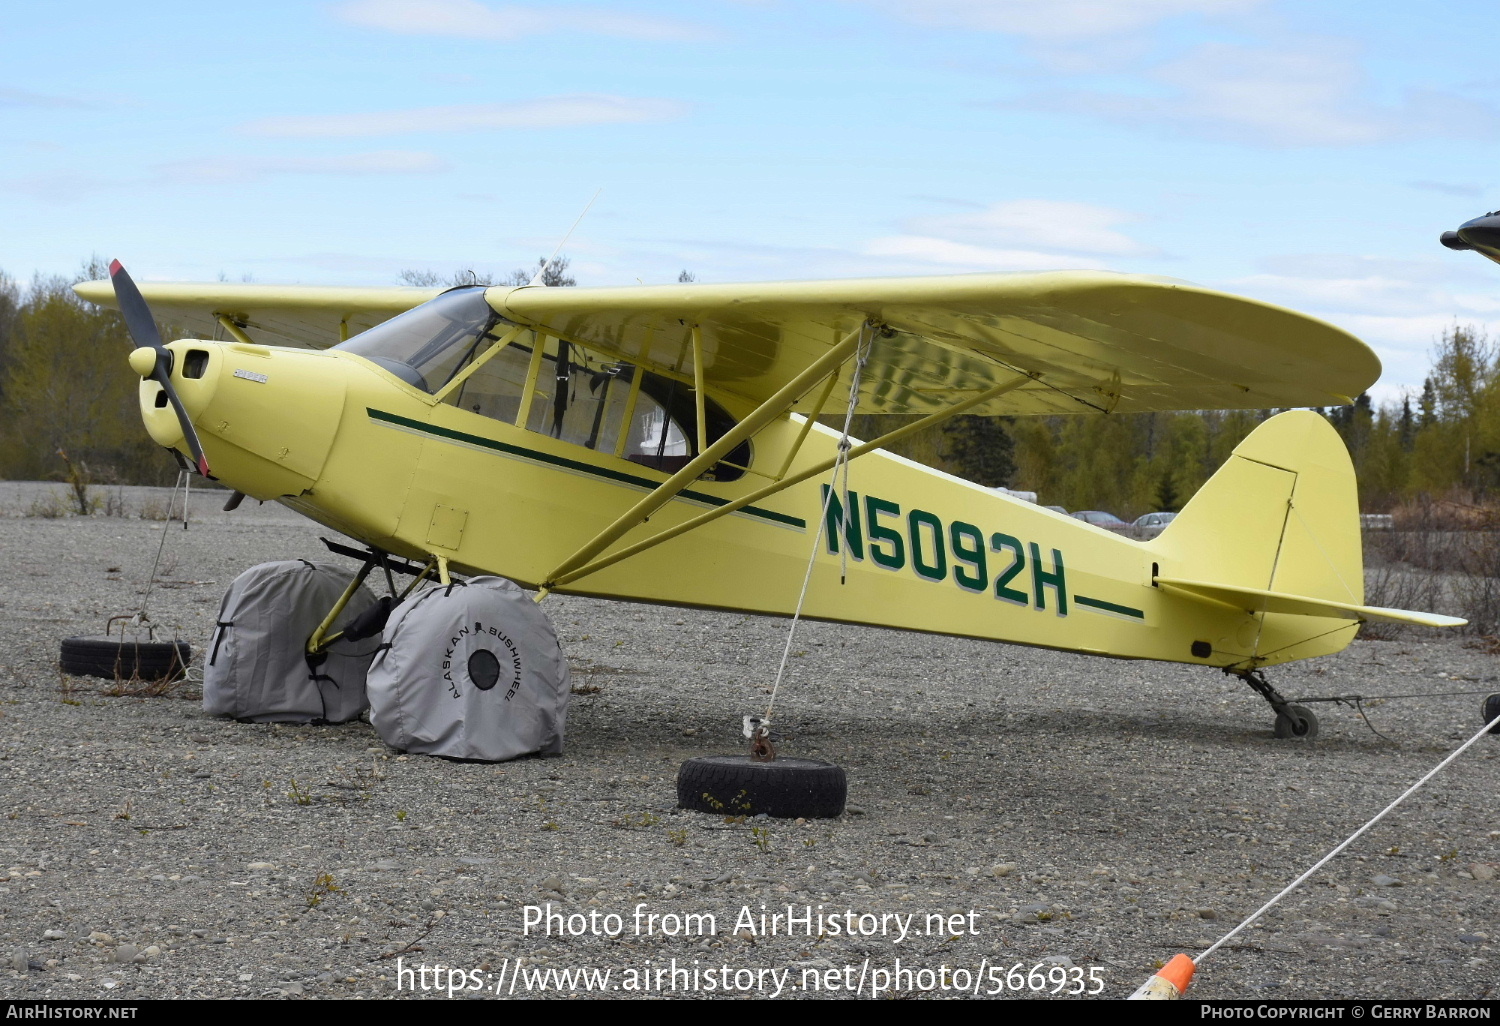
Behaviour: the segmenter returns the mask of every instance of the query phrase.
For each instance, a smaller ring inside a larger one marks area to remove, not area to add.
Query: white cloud
[[[1456,318],[1451,314],[1429,313],[1410,316],[1390,316],[1347,314],[1337,315],[1337,322],[1348,330],[1378,345],[1388,345],[1393,352],[1411,353],[1417,350],[1425,354],[1441,335],[1456,323],[1469,324],[1471,319]]]
[[[957,214],[921,217],[908,220],[904,226],[910,233],[984,246],[1007,248],[1030,247],[1073,253],[1119,256],[1147,254],[1150,250],[1111,226],[1138,220],[1136,216],[1125,212],[1084,203],[1035,199],[1025,199],[995,203],[981,210]]]
[[[1153,54],[1174,43],[1161,28],[1163,22],[1193,16],[1216,22],[1239,18],[1242,27],[1265,30],[1267,18],[1244,20],[1269,5],[1265,0],[845,0],[870,7],[915,25],[1008,35],[1019,40],[1026,55],[1056,82],[1078,75],[1107,72],[1121,77],[1116,88],[1054,86],[1037,88],[997,107],[1085,115],[1124,124],[1157,126],[1192,135],[1274,146],[1349,146],[1419,138],[1500,139],[1500,105],[1432,89],[1416,88],[1394,102],[1373,99],[1366,77],[1347,39],[1278,37],[1255,45],[1207,42],[1173,59],[1150,63]],[[1455,192],[1468,187],[1419,182],[1417,186]]]
[[[1396,260],[1334,254],[1279,257],[1267,262],[1272,271],[1222,283],[1223,288],[1289,307],[1335,324],[1362,339],[1376,351],[1384,366],[1380,387],[1372,390],[1381,401],[1388,401],[1404,388],[1419,387],[1430,367],[1432,342],[1455,323],[1472,324],[1489,331],[1500,321],[1500,288],[1487,292],[1481,282],[1500,282],[1500,273],[1489,275],[1483,263],[1472,267],[1442,260]]]
[[[1296,307],[1318,307],[1357,315],[1391,318],[1414,317],[1488,317],[1500,314],[1500,287],[1490,291],[1487,287],[1500,284],[1500,274],[1490,274],[1490,265],[1479,261],[1389,259],[1332,254],[1276,257],[1263,262],[1268,271],[1233,281],[1230,285],[1276,302]]]
[[[402,34],[451,36],[484,40],[511,41],[538,34],[564,32],[616,37],[644,41],[686,42],[710,38],[712,34],[702,27],[683,22],[595,7],[505,5],[494,7],[472,0],[351,0],[334,8],[337,16],[350,23]]]
[[[1396,105],[1381,105],[1364,98],[1365,78],[1355,61],[1337,43],[1325,42],[1301,46],[1249,46],[1221,43],[1203,44],[1182,57],[1151,69],[1143,76],[1150,95],[1090,90],[1054,90],[1034,93],[1006,106],[1047,111],[1088,114],[1123,123],[1160,125],[1194,134],[1277,146],[1360,145],[1408,138],[1458,136],[1473,139],[1500,136],[1500,111],[1491,105],[1429,90],[1412,92]]]
[[[904,269],[931,272],[974,271],[1014,271],[1100,268],[1102,257],[1146,254],[1150,251],[1111,226],[1136,219],[1125,212],[1083,203],[1033,199],[1000,202],[962,213],[916,217],[904,221],[902,234],[871,239],[857,248],[860,256],[890,261]]]
[[[268,136],[322,138],[368,136],[421,132],[461,132],[592,126],[608,124],[657,122],[675,119],[688,113],[687,105],[673,100],[593,94],[577,94],[511,102],[445,106],[345,114],[291,115],[258,119],[238,127],[241,133]]]
[[[1320,316],[1360,338],[1373,349],[1382,361],[1383,371],[1379,382],[1371,391],[1377,401],[1399,401],[1400,392],[1419,390],[1432,365],[1432,349],[1436,340],[1456,323],[1470,324],[1493,335],[1500,323],[1439,313],[1401,317],[1314,312],[1314,316]]]
[[[941,239],[911,235],[892,235],[867,240],[828,240],[822,245],[778,245],[696,238],[658,238],[621,240],[623,249],[600,250],[600,271],[587,279],[587,284],[636,284],[638,278],[650,283],[675,281],[678,270],[686,268],[698,274],[701,281],[720,282],[801,281],[869,277],[1099,268],[1099,262],[1028,250],[1006,250],[972,246]]]
[[[164,180],[171,182],[208,184],[249,181],[276,175],[297,174],[358,176],[396,174],[428,174],[447,170],[448,164],[433,154],[419,151],[384,150],[354,154],[312,157],[217,157],[177,161],[159,165],[157,169]]]
[[[1239,18],[1267,5],[1265,0],[846,0],[876,8],[902,20],[919,25],[1008,35],[1021,41],[1028,56],[1047,71],[1066,74],[1118,73],[1132,70],[1159,46],[1153,30],[1165,21],[1193,16],[1216,21]]]
[[[1193,14],[1221,16],[1246,12],[1262,5],[1265,0],[855,0],[917,24],[1014,34],[1034,40],[1053,42],[1102,37],[1139,31],[1169,17]]]
[[[1257,262],[1265,273],[1307,278],[1358,277],[1385,276],[1435,284],[1457,281],[1487,282],[1492,279],[1487,262],[1476,258],[1464,259],[1440,248],[1435,233],[1425,239],[1430,245],[1430,256],[1397,258],[1339,253],[1303,253],[1266,256]]]
[[[1254,275],[1237,281],[1234,285],[1256,294],[1283,297],[1288,304],[1301,307],[1312,306],[1352,312],[1357,311],[1388,316],[1410,316],[1434,309],[1450,306],[1442,292],[1424,284],[1400,279],[1377,276],[1358,278],[1306,278],[1271,275]]]
[[[50,202],[69,202],[102,192],[121,192],[178,185],[242,183],[279,175],[313,175],[358,176],[401,174],[429,174],[448,170],[449,164],[433,154],[419,151],[386,150],[333,156],[292,157],[227,156],[187,159],[156,164],[146,176],[103,178],[66,172],[0,181],[0,188]]]
[[[0,108],[69,109],[85,109],[95,105],[71,97],[47,95],[14,88],[0,88]]]
[[[1442,194],[1476,199],[1483,195],[1485,190],[1483,186],[1473,183],[1453,183],[1428,180],[1417,180],[1406,183],[1409,187],[1422,190],[1436,192]]]
[[[950,197],[927,197],[925,201],[974,208],[960,213],[909,218],[898,233],[803,247],[713,242],[702,240],[651,240],[649,253],[636,253],[634,266],[686,266],[714,280],[801,280],[872,276],[1102,269],[1106,257],[1142,253],[1146,250],[1111,226],[1134,218],[1123,212],[1087,204],[1027,199],[984,205]]]
[[[125,184],[119,180],[68,172],[57,172],[7,180],[0,184],[5,190],[27,195],[39,200],[61,203],[76,201],[88,195],[118,188]]]
[[[992,248],[923,235],[900,235],[877,238],[869,241],[860,249],[863,255],[939,266],[947,270],[960,269],[968,271],[1011,271],[1097,268],[1098,262],[1037,251]]]

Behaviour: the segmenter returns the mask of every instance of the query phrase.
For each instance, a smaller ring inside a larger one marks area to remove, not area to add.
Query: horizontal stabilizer
[[[1261,589],[1159,577],[1155,584],[1228,604],[1248,611],[1324,617],[1348,620],[1395,622],[1437,627],[1458,627],[1468,623],[1464,619],[1432,613],[1351,604]]]

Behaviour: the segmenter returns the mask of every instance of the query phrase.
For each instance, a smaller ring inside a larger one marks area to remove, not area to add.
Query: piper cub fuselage
[[[1365,611],[1354,477],[1346,450],[1324,417],[1301,410],[1262,423],[1159,538],[1139,542],[857,443],[847,474],[830,483],[841,434],[811,420],[815,414],[869,408],[872,388],[920,396],[922,386],[878,370],[902,362],[879,354],[894,334],[874,317],[848,321],[843,346],[803,360],[807,387],[787,373],[783,409],[737,382],[767,374],[766,366],[732,366],[741,349],[713,346],[696,324],[635,348],[644,358],[632,362],[627,331],[562,330],[517,316],[508,303],[521,289],[454,289],[324,351],[262,345],[248,339],[173,341],[170,375],[217,479],[255,499],[276,500],[377,550],[463,572],[490,572],[551,591],[768,614],[792,613],[811,551],[817,549],[803,616],[1099,653],[1246,669],[1339,651],[1353,638]],[[1000,364],[973,387],[954,386],[947,409],[1037,395],[1043,373]],[[149,377],[140,384],[143,419],[156,442],[181,451],[185,436],[162,385]],[[1109,380],[1120,395],[1128,391],[1117,369]],[[926,412],[910,398],[902,412]]]

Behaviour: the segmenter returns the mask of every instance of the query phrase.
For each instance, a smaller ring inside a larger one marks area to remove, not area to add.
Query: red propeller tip
[[[198,464],[198,468],[202,476],[206,478],[210,477],[209,468],[205,457],[200,457]]]
[[[119,260],[117,258],[111,262],[109,270],[112,277],[120,272],[123,268],[123,266]]]

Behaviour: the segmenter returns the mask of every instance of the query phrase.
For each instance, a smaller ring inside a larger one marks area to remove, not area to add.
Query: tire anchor
[[[750,742],[749,758],[755,762],[772,762],[777,758],[771,739],[769,721],[758,715],[751,714],[743,717],[743,734]]]

